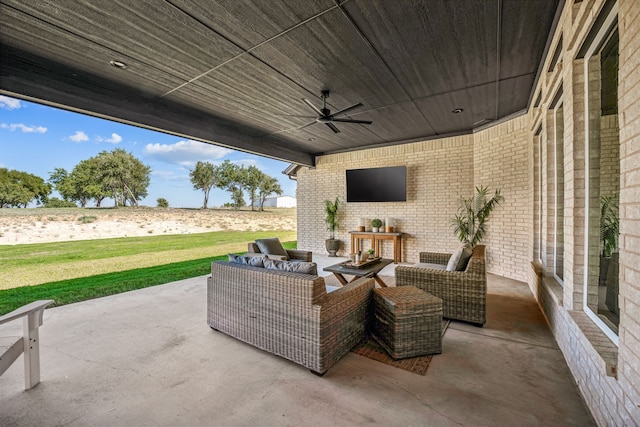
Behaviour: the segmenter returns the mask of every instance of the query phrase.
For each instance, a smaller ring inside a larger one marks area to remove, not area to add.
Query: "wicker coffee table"
[[[386,283],[377,275],[384,267],[394,262],[392,259],[381,259],[362,268],[351,267],[343,265],[344,263],[335,264],[324,268],[324,271],[332,272],[340,282],[342,285],[346,285],[348,282],[344,275],[350,275],[354,276],[351,281],[355,280],[361,277],[373,277],[381,287],[387,287]]]
[[[375,315],[373,321],[373,336],[384,349],[395,359],[400,359],[438,353],[442,353],[442,325],[443,315],[442,300],[413,286],[404,286],[400,287],[374,289],[374,303]]]

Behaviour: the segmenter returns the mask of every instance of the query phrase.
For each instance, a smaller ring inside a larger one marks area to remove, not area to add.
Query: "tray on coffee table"
[[[375,258],[370,258],[366,261],[362,262],[357,262],[347,261],[340,263],[341,266],[349,268],[354,268],[361,269],[366,268],[373,264],[380,261],[383,257],[373,257]]]

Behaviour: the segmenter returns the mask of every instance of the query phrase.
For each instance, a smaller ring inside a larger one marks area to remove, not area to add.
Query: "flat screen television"
[[[346,170],[347,202],[406,202],[406,166],[389,167]]]

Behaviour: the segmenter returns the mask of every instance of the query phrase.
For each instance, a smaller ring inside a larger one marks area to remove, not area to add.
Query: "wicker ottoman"
[[[373,321],[373,336],[380,345],[395,359],[399,359],[438,353],[442,353],[442,327],[443,315],[442,300],[413,286],[403,286],[399,287],[377,288],[374,291],[374,305],[375,315]]]

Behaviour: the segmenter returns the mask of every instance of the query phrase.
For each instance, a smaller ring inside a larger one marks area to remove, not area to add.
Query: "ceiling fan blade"
[[[317,116],[299,115],[279,115],[279,117],[287,117],[304,118],[313,119],[317,119]]]
[[[333,118],[332,121],[333,122],[349,123],[368,124],[372,124],[372,121],[366,120],[347,119]]]
[[[351,106],[337,112],[332,115],[335,116],[342,115],[352,110],[360,107],[364,104],[360,103],[358,103]]]
[[[321,110],[312,103],[307,99],[303,98],[302,101],[306,103],[308,105],[320,116],[324,116],[324,115]]]
[[[339,129],[334,125],[331,123],[324,123],[335,133],[340,133]]]

